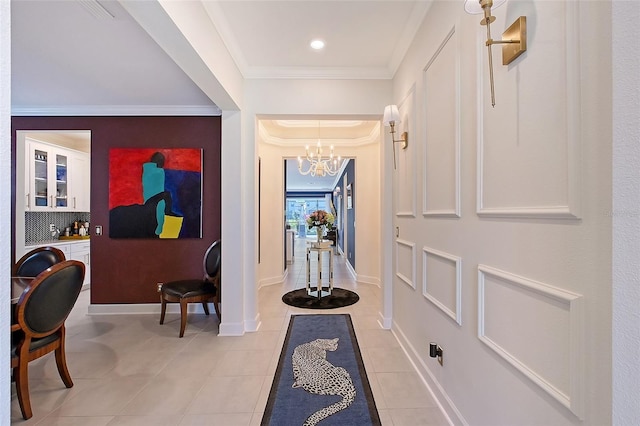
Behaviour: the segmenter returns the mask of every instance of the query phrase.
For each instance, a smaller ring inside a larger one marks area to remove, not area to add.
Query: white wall
[[[2,1],[0,5],[0,225],[0,241],[5,242],[0,248],[0,277],[5,283],[10,273],[10,245],[11,219],[11,168],[10,164],[11,156],[11,82],[10,78],[11,62],[11,47],[10,2]],[[10,408],[11,396],[9,359],[10,347],[10,310],[2,308],[0,319],[0,363],[3,367],[0,373],[0,424],[10,424]],[[9,307],[10,301],[10,290],[8,286],[0,286],[0,305]]]
[[[508,67],[501,65],[500,47],[494,49],[496,108],[490,107],[484,27],[479,26],[480,17],[465,14],[459,2],[435,2],[394,79],[394,102],[398,103],[412,143],[400,156],[393,191],[400,235],[395,245],[393,299],[393,329],[455,424],[583,424],[609,424],[611,417],[611,151],[611,57],[610,2],[511,1],[493,12],[498,17],[491,30],[495,39],[519,15],[527,15],[528,51]],[[429,341],[436,341],[444,350],[444,367],[428,356]]]
[[[613,43],[612,47],[614,68],[613,75],[613,140],[614,144],[613,165],[613,259],[613,334],[612,345],[615,349],[613,356],[613,424],[618,425],[635,424],[640,417],[640,405],[637,400],[640,393],[640,330],[640,270],[638,260],[640,256],[640,177],[637,172],[640,168],[640,129],[637,125],[640,121],[640,55],[628,53],[640,51],[640,30],[637,25],[640,20],[640,1],[618,1],[613,3]]]

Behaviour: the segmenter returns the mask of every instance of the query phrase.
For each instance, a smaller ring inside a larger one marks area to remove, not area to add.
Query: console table
[[[333,250],[331,246],[327,247],[319,247],[311,245],[313,246],[307,247],[306,256],[306,289],[308,295],[320,298],[331,294],[333,287]],[[323,253],[328,253],[329,259],[329,269],[328,286],[324,286],[328,291],[323,290],[322,279],[323,281],[322,270],[322,263]],[[311,275],[311,253],[315,253],[317,256],[316,290],[312,290]]]

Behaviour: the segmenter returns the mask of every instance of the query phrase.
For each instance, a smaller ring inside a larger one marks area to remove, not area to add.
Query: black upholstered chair
[[[73,387],[73,383],[66,364],[65,345],[65,321],[76,302],[84,281],[85,267],[83,263],[75,260],[69,260],[58,263],[39,274],[26,289],[15,306],[16,323],[11,325],[11,366],[19,403],[24,420],[29,419],[32,415],[29,393],[28,363],[54,351],[59,374],[67,388]]]
[[[41,272],[57,263],[66,260],[64,253],[60,249],[50,246],[34,248],[33,249],[20,258],[13,267],[12,272],[12,276],[36,277]]]
[[[221,245],[220,240],[216,240],[207,250],[203,259],[203,263],[204,277],[200,279],[190,279],[167,282],[161,286],[161,311],[160,324],[164,323],[167,302],[180,302],[181,321],[179,338],[183,337],[187,321],[187,307],[188,303],[202,303],[206,315],[209,315],[208,303],[212,302],[218,319],[221,320],[220,305],[220,281],[221,259]]]

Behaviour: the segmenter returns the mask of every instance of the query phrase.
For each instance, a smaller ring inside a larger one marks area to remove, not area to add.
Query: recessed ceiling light
[[[318,50],[323,49],[325,45],[324,41],[323,41],[319,39],[314,39],[316,40],[312,40],[310,44],[311,48]]]

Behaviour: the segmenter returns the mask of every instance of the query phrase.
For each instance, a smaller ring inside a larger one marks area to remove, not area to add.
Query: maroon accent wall
[[[91,304],[119,304],[159,302],[156,283],[179,279],[202,277],[202,258],[207,247],[221,236],[221,117],[12,117],[12,223],[15,228],[16,167],[15,158],[16,130],[91,130],[91,228],[93,233],[96,225],[103,225],[103,236],[91,236]],[[203,191],[202,238],[181,240],[132,239],[109,239],[108,187],[109,187],[108,149],[124,147],[145,148],[203,148]],[[12,236],[12,253],[15,253],[15,236]]]

